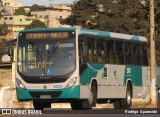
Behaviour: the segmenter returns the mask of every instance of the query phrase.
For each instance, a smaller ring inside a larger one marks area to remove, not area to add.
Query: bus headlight
[[[79,77],[76,77],[72,79],[71,80],[66,87],[66,88],[70,88],[74,86],[78,78]]]
[[[26,88],[22,83],[21,81],[16,78],[16,83],[17,87],[24,89],[26,89]]]

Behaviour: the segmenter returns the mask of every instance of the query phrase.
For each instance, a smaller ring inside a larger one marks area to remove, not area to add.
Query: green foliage
[[[44,22],[41,21],[37,19],[36,19],[32,21],[33,22],[24,29],[26,29],[39,28],[47,28],[47,27]]]
[[[31,11],[40,11],[45,9],[46,7],[46,6],[34,4],[34,5],[31,6]]]
[[[5,53],[6,55],[6,49],[8,42],[8,40],[7,40],[3,38],[4,39],[0,39],[0,63],[2,59],[2,57]]]
[[[15,11],[14,15],[26,15],[26,11],[25,11],[24,7],[20,7],[16,10]]]
[[[0,36],[3,36],[7,35],[8,31],[8,27],[5,22],[4,24],[0,25]]]
[[[144,31],[148,30],[149,22],[148,17],[146,17],[146,16],[148,12],[147,6],[142,5],[139,1],[140,0],[113,0],[115,1],[107,0],[80,0],[76,2],[75,2],[73,7],[72,8],[73,12],[72,13],[67,19],[63,20],[61,20],[61,23],[66,24],[73,25],[79,25],[83,27],[84,28],[96,29],[110,31],[125,33],[135,34],[139,34],[143,35]]]

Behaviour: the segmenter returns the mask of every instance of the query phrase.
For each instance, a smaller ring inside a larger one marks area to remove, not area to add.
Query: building
[[[2,4],[2,6],[6,7],[4,6],[9,6],[18,7],[16,8],[21,7],[24,5],[21,3],[15,3],[14,0],[1,0]]]
[[[71,13],[71,4],[70,6],[65,4],[64,5],[62,4],[60,5],[54,5],[53,8],[47,9],[44,11],[32,11],[31,14],[32,15],[38,18],[43,18],[41,17],[45,18],[45,21],[48,27],[59,27],[63,25],[61,24],[60,23],[58,19],[64,19],[68,17]]]
[[[73,10],[71,8],[72,4],[55,4],[51,6],[53,8],[66,10]]]
[[[18,7],[23,7],[23,4],[21,3],[15,3],[14,0],[2,0],[1,3],[3,8],[2,12],[3,10],[3,14],[4,13],[7,15],[13,15],[16,9],[20,8]]]
[[[11,34],[12,32],[12,36],[15,37],[16,35],[15,34],[20,31],[24,29],[25,29],[25,27],[31,24],[33,20],[37,19],[43,22],[45,22],[45,19],[43,18],[38,18],[31,16],[17,15],[12,16],[14,15],[10,16],[4,16],[4,17],[0,19],[0,24],[2,24],[6,23],[8,25],[8,29]]]

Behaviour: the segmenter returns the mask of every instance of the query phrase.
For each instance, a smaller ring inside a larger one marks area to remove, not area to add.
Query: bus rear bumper
[[[20,101],[31,100],[37,100],[35,99],[42,100],[59,100],[63,99],[61,100],[66,99],[79,99],[80,97],[80,87],[78,86],[76,86],[72,88],[68,88],[53,90],[42,90],[28,89],[16,88],[17,95],[17,99]]]

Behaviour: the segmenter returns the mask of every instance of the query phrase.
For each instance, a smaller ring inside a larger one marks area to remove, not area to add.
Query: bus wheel
[[[121,109],[121,100],[118,100],[114,102],[113,105],[115,109]]]
[[[79,100],[73,101],[70,103],[72,110],[85,109],[92,109],[93,106],[96,106],[97,90],[97,86],[95,82],[93,82],[91,88],[91,90],[89,99],[85,100]]]
[[[126,98],[121,100],[121,105],[123,109],[129,109],[131,107],[132,101],[132,90],[130,85],[128,85],[127,88],[126,94]]]
[[[49,102],[43,102],[35,100],[33,100],[33,105],[35,110],[43,110],[45,108],[51,108],[51,103]]]
[[[93,109],[91,108],[96,106],[97,90],[97,86],[95,82],[93,82],[91,86],[91,90],[89,99],[85,100],[81,102],[82,106],[82,109]]]

